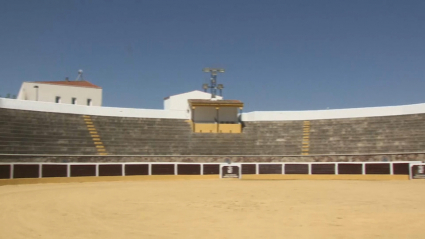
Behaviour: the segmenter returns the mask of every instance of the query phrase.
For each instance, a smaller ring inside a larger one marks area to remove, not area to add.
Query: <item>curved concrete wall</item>
[[[417,104],[397,106],[376,107],[360,108],[343,109],[323,110],[301,111],[258,111],[246,113],[242,113],[242,121],[283,121],[306,120],[332,119],[353,118],[387,116],[405,115],[412,114],[416,114],[425,113],[425,103]]]
[[[87,115],[107,116],[122,117],[149,118],[159,118],[182,119],[189,119],[190,114],[185,111],[168,110],[148,109],[119,108],[111,107],[82,106],[78,105],[62,104],[44,102],[30,101],[11,99],[0,98],[0,108],[13,109],[47,112],[76,114]]]
[[[417,104],[397,106],[374,107],[362,108],[341,109],[325,110],[299,111],[257,111],[240,114],[242,121],[287,121],[308,120],[331,119],[353,118],[402,115],[417,114],[425,113],[425,103]],[[127,117],[146,118],[159,118],[182,119],[190,119],[190,113],[185,111],[150,109],[142,109],[126,108],[83,106],[30,101],[10,99],[0,98],[0,108],[27,110],[47,112],[105,116]]]
[[[243,134],[203,134],[193,133],[189,122],[183,119],[148,118],[127,117],[88,116],[79,114],[67,114],[4,108],[0,107],[0,154],[55,155],[92,155],[99,153],[113,155],[232,155],[337,155],[353,155],[415,153],[423,153],[425,146],[425,114],[418,114],[340,119],[330,119],[306,121],[297,120],[287,121],[260,121],[244,122]],[[89,115],[91,107],[79,107],[75,106],[63,108],[86,108]]]

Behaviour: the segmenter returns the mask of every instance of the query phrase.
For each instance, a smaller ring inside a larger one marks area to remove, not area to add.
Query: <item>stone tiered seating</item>
[[[75,155],[96,154],[96,150],[93,144],[93,142],[81,115],[63,114],[29,111],[6,109],[0,108],[0,153],[5,154],[70,154]]]
[[[123,155],[180,155],[185,153],[189,143],[191,131],[190,126],[185,120],[173,119],[160,119],[140,118],[91,116],[92,120],[104,146],[108,154]]]
[[[193,133],[190,124],[184,120],[176,119],[158,119],[119,117],[91,116],[92,121],[108,155],[300,155],[302,151],[303,121],[282,121],[244,122],[243,134],[225,134]],[[413,115],[376,117],[345,119],[317,120],[310,121],[310,149],[309,154],[351,154],[407,152],[423,151],[425,147],[425,114]],[[94,155],[99,154],[85,123],[82,115],[52,113],[6,109],[0,108],[0,154],[51,154],[74,155]]]
[[[294,122],[273,124],[257,123],[251,123],[247,124],[242,134],[226,134],[192,133],[190,126],[185,120],[167,119],[151,119],[92,116],[92,119],[108,154],[121,155],[257,155],[280,154],[299,154],[301,146],[301,132],[302,122]]]
[[[302,131],[303,121],[285,121],[273,122],[265,121],[263,122],[244,122],[246,126],[243,131],[243,134],[250,135],[250,137],[254,139],[253,143],[247,147],[251,147],[250,151],[254,151],[256,155],[299,155],[301,151],[302,137]]]
[[[110,117],[92,116],[93,122],[106,149],[108,154],[133,155],[207,155],[240,154],[247,148],[253,155],[255,152],[252,148],[255,138],[242,134],[210,134],[192,133],[190,125],[186,120],[168,119],[127,118],[117,117]]]
[[[392,116],[344,119],[320,120],[311,121],[310,144],[310,154],[355,154],[376,153],[417,152],[425,150],[425,114],[418,114],[414,115]]]
[[[269,124],[256,122],[246,123],[243,134],[211,134],[193,133],[189,123],[184,120],[114,117],[90,116],[108,155],[256,155],[279,154],[297,154],[300,150],[300,122],[282,122]],[[82,155],[96,155],[97,152],[82,115],[65,114],[5,109],[0,109],[0,154],[59,154]]]

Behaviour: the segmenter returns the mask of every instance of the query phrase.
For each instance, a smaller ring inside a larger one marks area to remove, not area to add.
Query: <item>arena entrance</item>
[[[226,164],[221,164],[220,167],[220,178],[237,178],[241,179],[242,172],[242,168],[241,164],[228,163]]]
[[[420,163],[422,164],[412,164],[411,166],[410,175],[410,179],[425,179],[425,163]]]

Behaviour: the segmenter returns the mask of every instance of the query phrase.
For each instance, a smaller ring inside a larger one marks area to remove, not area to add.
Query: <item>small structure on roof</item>
[[[217,84],[217,74],[226,72],[221,68],[204,68],[203,71],[210,74],[210,84],[203,84],[202,88],[203,88],[206,94],[209,88],[211,92],[209,99],[188,99],[188,103],[190,108],[192,128],[194,132],[199,133],[242,133],[242,125],[239,120],[239,114],[243,107],[243,103],[238,100],[224,100],[221,94],[224,87],[222,84]],[[220,93],[220,96],[216,94],[218,89]]]
[[[243,103],[238,100],[215,100],[193,99],[188,100],[191,110],[191,118],[193,131],[199,133],[242,133],[242,126],[239,120],[239,116],[240,112],[243,108]]]
[[[208,100],[212,97],[210,93],[205,92],[197,90],[170,96],[164,98],[164,109],[167,110],[174,110],[185,111],[189,112],[190,111],[190,107],[188,105],[188,100],[193,99],[203,99]],[[218,99],[222,99],[222,97],[218,95]]]
[[[45,81],[27,82],[23,82],[17,97],[17,99],[22,100],[42,101],[43,102],[60,103],[93,106],[102,106],[102,88],[83,79],[82,74],[82,70],[79,70],[79,75],[75,81],[71,81],[67,78],[63,81]]]
[[[224,73],[224,69],[208,68],[204,68],[202,71],[211,73],[210,81],[210,85],[206,84],[201,85],[205,92],[197,90],[176,95],[170,96],[164,98],[164,109],[168,110],[185,111],[189,116],[193,131],[197,133],[242,133],[242,124],[240,123],[239,116],[243,108],[243,103],[238,100],[224,100],[221,94],[224,87],[222,84],[217,84],[217,73]],[[220,93],[220,95],[217,94],[217,89]],[[211,93],[206,92],[210,89]]]

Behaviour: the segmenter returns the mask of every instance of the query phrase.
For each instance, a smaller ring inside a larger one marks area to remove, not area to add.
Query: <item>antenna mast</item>
[[[220,92],[220,95],[222,95],[222,89],[224,88],[223,84],[217,84],[217,74],[220,73],[224,73],[225,71],[224,69],[220,68],[204,68],[203,71],[204,72],[208,73],[209,72],[211,77],[210,80],[211,85],[205,84],[203,84],[203,88],[206,93],[209,88],[211,89],[212,100],[213,99],[217,98],[216,97],[217,88]]]
[[[78,70],[78,76],[75,81],[80,81],[78,80],[82,81],[84,80],[83,77],[83,70],[79,69],[81,70]]]

